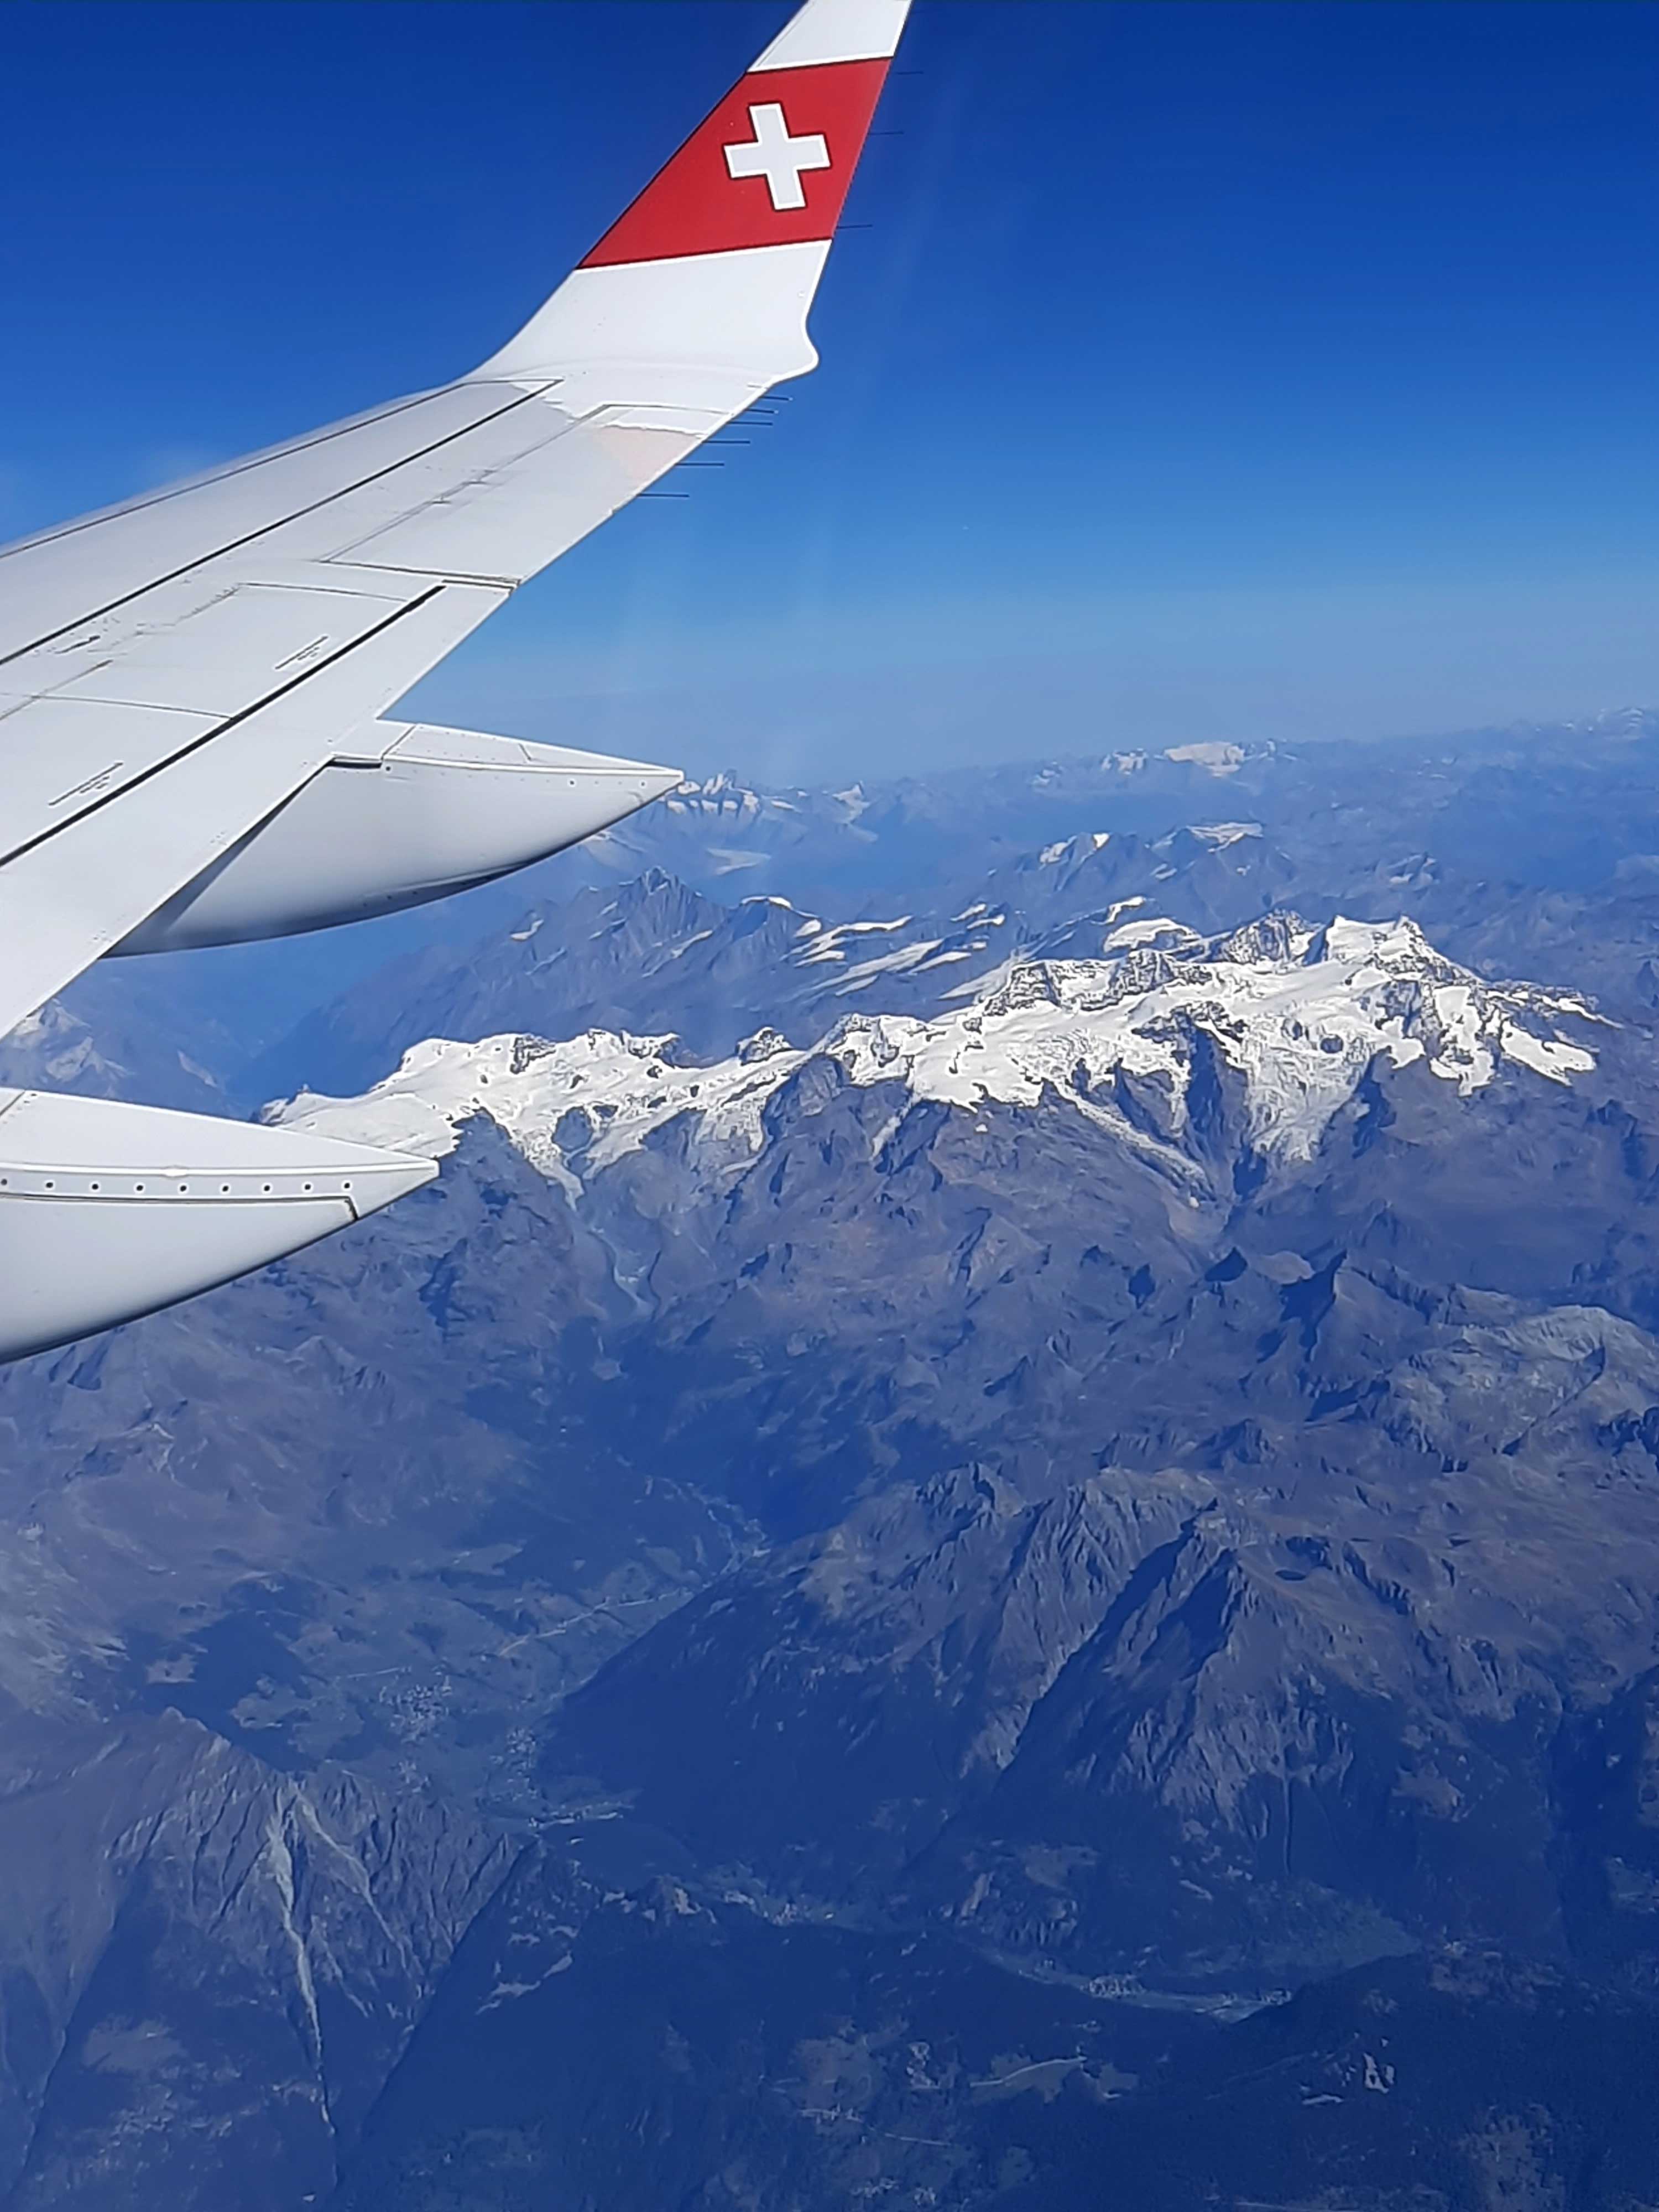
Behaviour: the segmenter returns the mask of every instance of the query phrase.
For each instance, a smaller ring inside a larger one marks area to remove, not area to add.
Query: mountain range
[[[399,940],[377,974],[319,988],[295,1022],[236,1007],[235,962],[113,965],[11,1044],[5,1077],[244,1109],[442,1157],[440,1182],[354,1233],[204,1300],[0,1375],[3,1884],[0,2202],[22,2206],[738,2208],[1306,2205],[1632,2212],[1659,2199],[1649,2076],[1659,2037],[1659,1078],[1651,1032],[1659,930],[1650,719],[1384,749],[1182,748],[813,794],[700,784],[530,884]]]

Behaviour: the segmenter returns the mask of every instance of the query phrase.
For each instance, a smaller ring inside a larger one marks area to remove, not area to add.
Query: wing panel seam
[[[94,799],[89,805],[0,854],[0,870],[131,794],[250,718],[335,665],[404,618],[440,597],[447,586],[439,582],[328,656],[237,712],[125,783]]]
[[[331,424],[258,453],[242,458],[199,477],[64,523],[0,548],[0,562],[55,544],[113,521],[150,512],[212,485],[233,482],[273,463],[319,449],[335,439],[385,422],[432,402],[458,386],[449,386],[409,396],[343,422]]]

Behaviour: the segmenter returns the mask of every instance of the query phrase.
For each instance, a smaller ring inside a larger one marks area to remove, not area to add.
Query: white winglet
[[[579,410],[588,394],[644,404],[717,404],[716,390],[734,387],[750,393],[817,365],[805,323],[907,12],[909,0],[810,0],[525,328],[477,374],[522,381],[557,380],[559,403]]]
[[[754,64],[755,70],[769,70],[867,59],[891,59],[904,24],[909,0],[807,0]]]

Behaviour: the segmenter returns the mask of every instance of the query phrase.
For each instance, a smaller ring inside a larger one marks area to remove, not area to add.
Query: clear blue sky
[[[699,473],[690,501],[640,504],[534,585],[418,696],[445,718],[800,779],[1127,742],[1422,731],[1659,697],[1659,6],[1579,0],[1297,1],[920,0],[879,125],[814,322],[825,365],[725,473]],[[786,16],[770,0],[371,0],[0,2],[0,519],[10,534],[463,369],[521,320]]]

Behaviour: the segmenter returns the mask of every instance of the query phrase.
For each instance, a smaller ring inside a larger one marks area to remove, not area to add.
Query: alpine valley
[[[974,2212],[1180,2212],[1199,2206],[1438,2212],[1653,2212],[1659,2166],[1659,716],[1382,746],[1188,745],[822,792],[702,781],[534,874],[338,940],[105,964],[8,1045],[3,1079],[247,1114],[441,1158],[439,1182],[349,1234],[198,1302],[0,1375],[0,2203],[14,2212],[827,2212],[869,2203]]]

